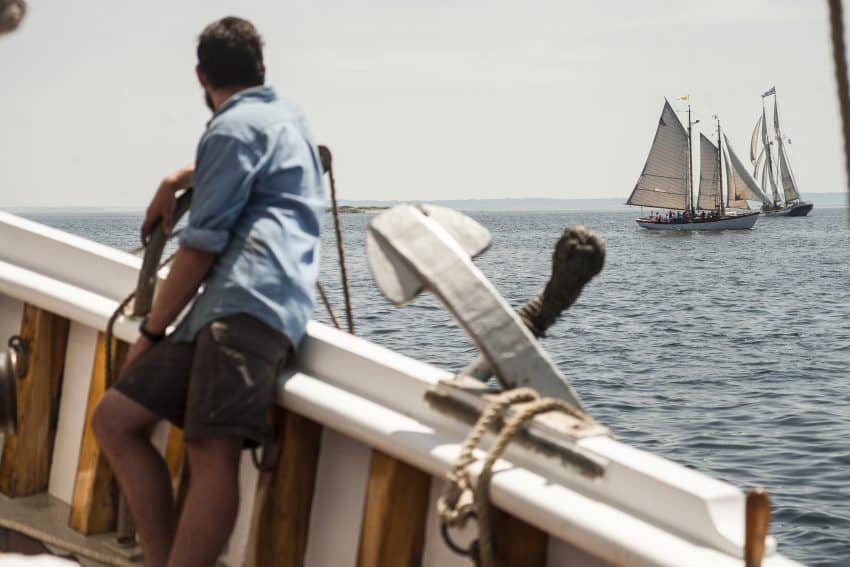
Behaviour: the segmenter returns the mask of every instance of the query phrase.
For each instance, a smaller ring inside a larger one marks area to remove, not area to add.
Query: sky
[[[460,198],[627,198],[643,167],[664,101],[688,94],[704,132],[714,138],[712,116],[717,113],[738,154],[746,161],[750,134],[761,109],[761,93],[776,85],[785,133],[792,139],[791,158],[802,193],[842,191],[844,182],[842,146],[825,0],[604,1],[517,0],[276,0],[202,0],[160,1],[29,0],[27,17],[19,30],[0,39],[0,207],[61,206],[144,207],[163,176],[191,160],[209,114],[194,74],[196,37],[207,23],[229,14],[251,19],[266,40],[267,81],[306,112],[318,141],[333,150],[338,192],[342,199],[430,200]]]

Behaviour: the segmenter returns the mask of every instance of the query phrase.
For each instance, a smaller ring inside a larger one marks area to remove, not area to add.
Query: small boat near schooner
[[[778,216],[799,217],[806,216],[813,209],[813,204],[802,201],[796,179],[791,167],[786,144],[791,141],[783,137],[780,126],[776,88],[772,87],[762,95],[763,112],[757,122],[752,135],[750,153],[750,158],[753,165],[753,176],[759,178],[760,171],[761,185],[766,191],[769,183],[772,199],[768,199],[762,206],[762,213],[767,216]],[[774,96],[774,130],[772,139],[769,134],[767,124],[765,99]],[[778,158],[774,159],[774,147]],[[777,185],[781,185],[781,194]]]
[[[691,108],[688,104],[688,129],[684,128],[669,102],[665,100],[664,106],[646,164],[627,202],[628,205],[645,206],[682,212],[653,215],[636,219],[637,225],[650,230],[682,231],[711,230],[750,230],[757,222],[758,212],[731,212],[726,208],[747,209],[747,199],[759,200],[764,196],[755,181],[735,154],[727,140],[722,144],[719,122],[717,147],[701,133],[700,152],[701,168],[700,193],[695,202],[693,195],[693,165]],[[727,183],[727,203],[724,203],[722,187],[724,163]]]

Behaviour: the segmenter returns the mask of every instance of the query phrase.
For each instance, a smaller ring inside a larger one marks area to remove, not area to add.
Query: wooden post
[[[428,508],[431,479],[429,474],[378,451],[373,450],[361,529],[357,567],[405,567],[421,565],[424,543],[424,532]]]
[[[276,437],[280,445],[280,451],[273,470],[261,474],[258,484],[256,510],[254,518],[254,542],[250,559],[247,564],[259,567],[269,565],[280,567],[303,567],[307,545],[309,525],[321,442],[322,428],[319,424],[299,415],[275,408]]]
[[[69,526],[73,529],[86,535],[103,533],[113,530],[115,526],[117,507],[117,488],[112,471],[98,445],[91,427],[91,418],[95,408],[107,389],[105,366],[105,354],[106,338],[102,331],[98,336],[94,360],[76,477],[72,499]],[[113,340],[113,375],[117,375],[127,354],[129,347],[124,341]]]
[[[760,567],[765,553],[765,543],[771,514],[769,498],[767,492],[761,488],[756,488],[747,493],[745,511],[745,542],[744,555],[746,567]]]
[[[506,512],[494,507],[493,512],[493,544],[495,555],[499,560],[502,567],[545,567],[547,562],[548,544],[548,534],[541,530]]]
[[[11,497],[26,496],[46,491],[48,486],[59,405],[59,398],[69,330],[69,320],[31,305],[24,306],[20,335],[27,342],[29,359],[26,375],[17,382],[18,431],[17,435],[6,434],[0,467],[0,492]]]

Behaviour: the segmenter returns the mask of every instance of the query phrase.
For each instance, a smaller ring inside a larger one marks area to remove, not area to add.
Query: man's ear
[[[207,88],[208,84],[207,78],[205,74],[201,69],[199,65],[196,65],[195,72],[196,70],[196,75],[200,84],[203,88]]]

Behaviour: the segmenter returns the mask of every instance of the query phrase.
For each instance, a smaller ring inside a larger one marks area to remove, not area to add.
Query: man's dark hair
[[[198,64],[212,87],[217,88],[240,86],[257,86],[265,83],[265,70],[262,51],[262,39],[253,25],[246,20],[236,17],[226,17],[207,26],[200,35],[197,50]]]

